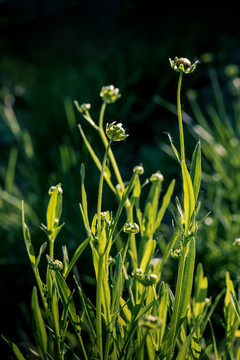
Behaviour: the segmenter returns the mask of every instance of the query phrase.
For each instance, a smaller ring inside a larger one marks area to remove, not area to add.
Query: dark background
[[[28,219],[37,246],[46,240],[37,227],[44,221],[47,202],[47,192],[50,186],[58,182],[63,184],[65,204],[62,220],[69,224],[63,234],[64,239],[59,241],[59,247],[67,242],[70,252],[84,239],[78,206],[80,199],[80,182],[79,169],[82,162],[92,164],[82,144],[77,128],[71,128],[66,120],[66,103],[72,104],[73,100],[92,103],[92,115],[97,117],[101,104],[99,93],[103,85],[112,84],[119,88],[122,96],[118,102],[107,109],[107,121],[122,121],[130,136],[125,144],[114,149],[124,175],[128,178],[133,166],[142,162],[147,176],[160,168],[166,178],[166,183],[177,171],[174,163],[160,151],[159,141],[168,141],[165,132],[169,131],[173,136],[177,136],[176,117],[153,102],[152,97],[157,94],[175,104],[177,74],[170,69],[168,58],[178,56],[188,57],[192,61],[201,58],[203,53],[212,53],[216,67],[220,68],[229,63],[240,64],[240,32],[238,11],[227,4],[206,6],[200,4],[179,2],[170,4],[164,2],[135,0],[125,1],[80,1],[0,0],[0,99],[3,103],[10,94],[21,129],[27,129],[33,143],[34,155],[30,160],[19,150],[14,193],[19,199],[31,204],[36,216],[35,220]],[[1,306],[0,332],[17,342],[24,341],[25,332],[29,332],[28,312],[32,286],[34,281],[23,244],[20,215],[15,213],[15,220],[7,222],[4,216],[9,209],[1,202],[0,276]],[[1,187],[4,188],[4,168],[8,165],[9,151],[14,146],[21,146],[2,122],[0,128]],[[184,89],[193,87],[207,97],[209,84],[204,62],[194,74],[185,78]],[[58,149],[61,144],[72,149],[76,157],[66,170],[60,159]],[[97,184],[95,167],[88,167],[89,188]],[[86,268],[89,258],[87,254],[79,266],[80,270]],[[95,140],[92,130],[84,123],[86,133]],[[0,339],[1,356],[8,349]],[[187,143],[192,152],[194,142],[189,139]],[[188,105],[183,96],[183,108],[187,111]],[[96,198],[91,196],[90,205],[94,206]],[[77,122],[82,121],[77,113]]]

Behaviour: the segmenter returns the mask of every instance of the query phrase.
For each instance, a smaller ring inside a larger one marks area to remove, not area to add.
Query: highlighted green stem
[[[181,161],[185,160],[185,153],[184,142],[183,125],[182,121],[181,104],[181,86],[182,82],[183,72],[180,72],[179,74],[179,78],[177,92],[177,105],[178,115],[179,129],[180,143],[181,157]]]

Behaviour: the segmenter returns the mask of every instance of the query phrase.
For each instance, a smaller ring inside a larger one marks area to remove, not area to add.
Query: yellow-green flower
[[[196,62],[192,63],[186,58],[180,57],[182,58],[175,57],[173,61],[171,58],[169,58],[170,64],[173,69],[178,72],[182,72],[186,74],[191,73],[195,70],[196,67],[199,62],[200,61],[194,61]]]
[[[114,87],[113,85],[108,85],[110,86],[103,86],[101,90],[100,95],[104,102],[108,104],[114,103],[117,99],[118,100],[121,96],[119,92],[119,89]]]

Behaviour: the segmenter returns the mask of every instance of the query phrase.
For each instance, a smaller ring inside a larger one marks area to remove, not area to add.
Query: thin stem
[[[49,238],[49,256],[52,261],[53,261],[54,257],[54,240],[56,239],[53,239]]]
[[[185,153],[184,142],[183,125],[182,121],[181,104],[181,86],[182,82],[183,72],[180,72],[179,74],[179,78],[177,92],[177,105],[178,115],[179,129],[180,141],[181,157],[181,161],[185,160]]]
[[[125,188],[120,172],[117,164],[113,153],[111,149],[109,151],[109,158],[111,162],[115,175],[120,186],[122,191],[126,190],[125,189]],[[108,145],[108,141],[107,138],[103,129],[103,120],[106,107],[106,103],[103,103],[102,107],[101,108],[99,119],[99,128],[98,130],[101,138],[105,147],[106,149]]]
[[[102,169],[99,182],[98,198],[97,209],[98,222],[97,229],[98,236],[100,242],[101,232],[101,213],[102,199],[103,185],[105,168],[108,155],[113,139],[109,139],[111,140],[108,142],[106,150],[104,156],[102,165]]]
[[[96,322],[97,342],[97,349],[101,360],[103,359],[102,335],[102,322],[101,315],[102,295],[102,281],[103,275],[104,255],[99,253],[98,270],[97,282],[96,299]]]
[[[118,183],[120,186],[123,193],[125,189],[125,188],[119,169],[113,153],[111,149],[110,147],[108,155],[114,172]],[[102,140],[105,147],[106,149],[108,146],[108,140],[103,129],[103,123],[104,115],[106,107],[106,103],[104,102],[101,108],[99,119],[99,129],[98,127],[99,134]],[[133,259],[132,262],[133,268],[137,267],[138,265],[138,260],[136,243],[134,233],[131,237],[130,242],[130,248],[133,255]],[[133,218],[132,207],[129,199],[127,199],[125,205],[125,207],[128,219],[129,222],[133,222]]]

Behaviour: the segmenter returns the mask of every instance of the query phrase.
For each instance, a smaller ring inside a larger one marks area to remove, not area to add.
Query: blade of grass
[[[44,322],[42,316],[38,301],[37,293],[37,289],[34,285],[32,295],[32,301],[31,306],[32,304],[33,322],[33,331],[38,348],[41,354],[42,358],[45,358],[45,355],[47,351],[48,343],[48,339],[46,330]]]
[[[12,341],[5,336],[3,335],[1,335],[2,337],[8,344],[11,348],[14,354],[18,360],[26,360],[26,359],[22,354],[17,345],[12,342]]]

